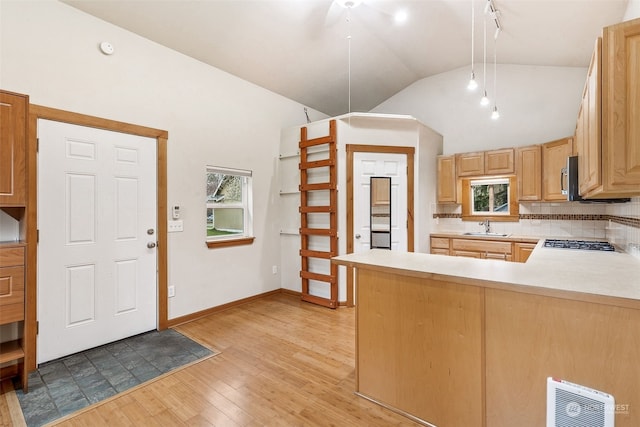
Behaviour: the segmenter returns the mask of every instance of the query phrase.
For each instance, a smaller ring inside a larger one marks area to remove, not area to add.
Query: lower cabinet
[[[25,301],[25,246],[20,244],[1,244],[0,249],[0,325],[16,324],[21,331],[18,339],[0,342],[0,378],[15,376],[20,376],[23,390],[27,391],[27,374],[24,362],[24,350],[23,341],[24,337]]]
[[[452,255],[486,259],[496,259],[508,261],[511,261],[512,257],[512,242],[464,239],[456,239],[451,239]]]
[[[536,245],[537,244],[529,243],[516,242],[514,245],[514,261],[517,262],[522,262],[522,263],[526,262],[530,255],[533,251]]]
[[[492,259],[517,262],[525,262],[535,247],[536,243],[516,241],[477,239],[454,238],[442,237],[431,237],[431,254],[436,254],[485,259]]]

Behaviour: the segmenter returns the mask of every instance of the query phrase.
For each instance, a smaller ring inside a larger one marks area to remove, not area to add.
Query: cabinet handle
[[[561,194],[566,195],[568,194],[568,190],[566,188],[565,190],[564,184],[565,180],[564,177],[567,176],[567,181],[568,179],[568,171],[566,167],[564,168],[562,168],[560,174],[560,182]]]

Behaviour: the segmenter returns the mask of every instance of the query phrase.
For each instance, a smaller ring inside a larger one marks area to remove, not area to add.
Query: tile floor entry
[[[29,392],[25,394],[20,388],[16,393],[28,427],[38,427],[135,386],[181,366],[217,353],[171,329],[161,331],[152,331],[82,352],[41,364],[38,370],[29,374]]]

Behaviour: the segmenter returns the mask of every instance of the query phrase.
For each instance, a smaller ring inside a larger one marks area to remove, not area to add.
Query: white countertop
[[[551,290],[575,292],[600,296],[623,298],[640,301],[640,259],[623,252],[614,252],[545,248],[541,239],[526,263],[507,262],[498,260],[479,259],[419,253],[406,253],[375,249],[364,253],[343,255],[333,258],[333,262],[340,265],[365,266],[374,266],[424,274],[432,274],[510,285],[520,285]]]

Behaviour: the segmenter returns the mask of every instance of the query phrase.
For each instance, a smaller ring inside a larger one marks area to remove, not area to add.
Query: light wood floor
[[[342,308],[332,310],[301,302],[294,296],[279,293],[179,326],[176,330],[209,347],[222,353],[102,402],[53,424],[60,426],[334,426],[419,426],[410,420],[354,395],[354,309]],[[0,394],[0,426],[11,425],[9,393]]]

